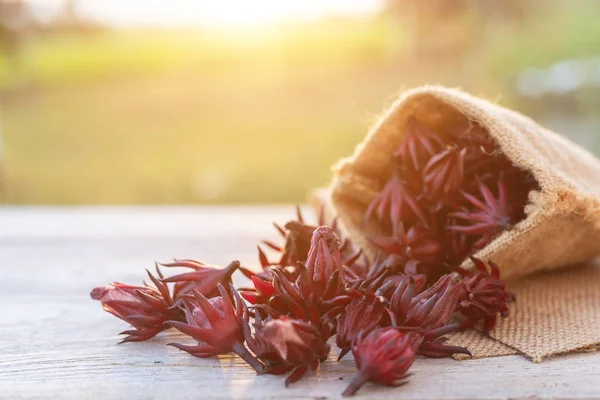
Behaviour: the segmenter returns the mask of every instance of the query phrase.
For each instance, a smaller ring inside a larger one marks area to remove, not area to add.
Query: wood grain
[[[153,260],[168,260],[174,257],[193,257],[221,265],[238,258],[247,266],[256,266],[255,246],[260,239],[277,237],[270,224],[271,220],[285,221],[294,215],[292,206],[264,207],[196,207],[133,208],[119,207],[47,208],[0,208],[0,253],[2,257],[0,288],[0,399],[62,398],[67,399],[222,399],[226,398],[275,399],[289,398],[312,399],[338,398],[354,371],[352,357],[339,363],[334,361],[338,350],[332,351],[331,361],[323,364],[321,371],[285,390],[282,377],[257,376],[236,357],[224,356],[217,359],[197,359],[164,344],[171,340],[186,342],[187,338],[171,331],[145,343],[117,345],[117,334],[127,325],[102,311],[97,303],[89,299],[89,291],[94,286],[117,280],[135,283],[144,278],[144,268],[153,267]],[[357,398],[546,398],[551,397],[600,398],[600,353],[558,356],[537,365],[520,356],[466,361],[419,359],[413,367],[409,384],[401,388],[388,388],[366,385]]]

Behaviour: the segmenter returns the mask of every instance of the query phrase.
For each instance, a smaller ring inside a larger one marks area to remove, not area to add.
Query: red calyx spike
[[[461,268],[458,272],[464,276],[465,290],[463,297],[458,305],[458,309],[461,313],[469,318],[469,322],[463,325],[463,328],[469,327],[475,322],[479,320],[484,320],[484,328],[486,332],[490,330],[495,326],[498,314],[505,318],[509,314],[508,303],[514,300],[514,294],[510,292],[506,291],[506,285],[504,281],[500,279],[500,272],[498,266],[490,260],[488,263],[491,270],[491,274],[487,269],[483,261],[474,257],[470,257],[477,269],[476,271],[467,271]]]
[[[199,261],[183,259],[185,260],[176,260],[172,263],[160,264],[166,267],[181,267],[193,269],[193,271],[175,275],[161,280],[166,283],[174,282],[174,297],[177,301],[183,294],[190,293],[193,288],[200,293],[207,297],[213,297],[218,295],[217,285],[220,284],[226,287],[229,287],[233,273],[240,268],[240,261],[232,261],[227,267],[223,268],[207,265]]]
[[[293,372],[286,380],[286,386],[301,379],[309,368],[316,369],[320,363],[326,359],[330,348],[328,344],[323,340],[319,331],[313,326],[306,322],[285,317],[274,320],[271,320],[265,323],[260,330],[257,330],[256,335],[262,342],[266,342],[270,348],[276,350],[283,364],[293,368]]]
[[[389,386],[400,386],[406,383],[407,372],[415,359],[421,338],[416,332],[403,332],[393,327],[377,328],[368,334],[362,334],[357,337],[352,346],[352,350],[358,371],[354,378],[341,395],[346,396],[354,395],[367,381]]]
[[[460,330],[461,326],[460,324],[451,324],[440,328],[423,331],[421,331],[422,341],[418,349],[418,354],[432,358],[441,358],[450,356],[457,353],[465,354],[471,357],[472,355],[470,351],[466,348],[458,346],[452,346],[443,344],[449,339],[443,335]]]
[[[250,303],[253,304],[259,304],[267,302],[269,298],[275,294],[275,290],[273,285],[272,280],[268,280],[258,275],[254,275],[251,279],[254,285],[254,290],[251,289],[239,290],[240,295]]]
[[[169,327],[165,322],[169,320],[183,320],[183,314],[180,310],[171,308],[174,303],[168,287],[158,279],[162,277],[160,270],[156,267],[158,278],[147,271],[150,280],[154,283],[155,288],[147,284],[143,286],[129,285],[117,282],[110,285],[97,287],[90,292],[92,299],[100,301],[104,310],[132,325],[134,329],[121,332],[122,335],[128,335],[119,343],[141,341],[149,339]]]
[[[244,331],[247,327],[249,319],[248,309],[236,290],[230,284],[230,288],[235,304],[231,299],[230,295],[221,284],[216,284],[221,297],[209,300],[197,290],[193,289],[193,299],[188,296],[184,297],[186,304],[186,317],[187,323],[176,321],[167,321],[168,325],[193,338],[200,343],[196,346],[188,346],[175,343],[167,344],[199,357],[206,357],[233,352],[237,354],[247,362],[257,373],[263,371],[264,366],[250,354],[244,345]]]

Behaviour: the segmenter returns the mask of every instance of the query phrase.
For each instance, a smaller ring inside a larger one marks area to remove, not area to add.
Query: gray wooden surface
[[[163,344],[174,339],[183,342],[187,339],[172,331],[145,343],[117,345],[117,334],[127,325],[102,311],[99,304],[88,297],[91,287],[115,281],[135,283],[144,278],[144,268],[153,266],[153,260],[165,261],[175,257],[192,257],[221,265],[238,258],[247,266],[256,266],[255,244],[262,238],[276,238],[271,221],[285,221],[293,215],[293,206],[263,207],[178,207],[158,208],[94,207],[72,208],[0,208],[0,399],[40,398],[91,399],[196,399],[239,398],[261,399],[304,398],[316,399],[337,398],[354,371],[351,357],[339,363],[333,361],[325,363],[318,374],[312,374],[288,390],[283,387],[283,377],[257,376],[236,357],[224,356],[217,359],[198,359]],[[413,367],[409,385],[395,389],[366,385],[356,398],[600,398],[600,353],[559,356],[538,365],[518,356],[466,361],[419,359]],[[338,353],[334,348],[331,359]]]

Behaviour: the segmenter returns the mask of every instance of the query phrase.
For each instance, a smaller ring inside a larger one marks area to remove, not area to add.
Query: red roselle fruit
[[[371,238],[371,242],[387,254],[398,255],[397,261],[405,265],[412,261],[429,265],[435,265],[441,262],[443,258],[443,251],[441,243],[435,236],[420,225],[414,225],[407,232],[401,222],[400,223],[395,226],[392,236],[379,236]]]
[[[299,263],[305,263],[308,257],[314,231],[320,226],[326,226],[323,210],[319,216],[317,226],[306,224],[304,218],[298,206],[296,208],[297,219],[287,222],[284,229],[278,224],[274,222],[274,226],[285,241],[282,247],[270,241],[263,240],[263,244],[272,249],[282,254],[278,261],[270,261],[261,247],[258,247],[259,257],[259,261],[264,271],[274,267],[281,268],[290,266],[294,267]],[[356,249],[354,245],[348,239],[344,239],[339,245],[339,249],[344,269],[344,273],[351,277],[364,277],[367,271],[368,267],[361,249]],[[334,218],[329,228],[338,235],[337,226],[337,222]]]
[[[465,290],[459,305],[458,310],[470,320],[463,324],[463,328],[469,327],[475,322],[479,320],[484,320],[484,328],[487,332],[494,327],[496,323],[498,313],[503,317],[507,317],[509,313],[508,303],[514,300],[514,294],[507,291],[505,282],[500,279],[500,272],[498,267],[494,262],[489,262],[491,273],[489,273],[483,261],[474,257],[470,257],[477,269],[473,271],[468,271],[463,269],[459,269],[459,273],[464,276]]]
[[[271,341],[269,337],[263,333],[265,323],[272,320],[271,318],[264,320],[260,312],[255,313],[254,328],[254,334],[251,330],[249,326],[244,330],[244,334],[248,347],[259,360],[263,363],[265,367],[263,372],[268,374],[279,375],[289,372],[296,367],[281,356],[278,350]]]
[[[354,395],[368,381],[389,386],[399,386],[406,383],[407,372],[415,359],[419,345],[422,339],[416,332],[403,332],[393,327],[377,328],[368,334],[362,334],[357,337],[352,346],[352,350],[357,368],[357,373],[349,385],[341,395],[346,396]]]
[[[342,359],[351,349],[351,345],[360,332],[368,333],[387,322],[388,316],[381,300],[376,297],[369,300],[363,297],[352,300],[346,307],[344,312],[340,317],[337,324],[336,335],[336,344],[341,350],[338,361]]]
[[[457,353],[471,354],[466,348],[455,346],[447,346],[443,344],[447,339],[442,335],[459,330],[460,325],[456,324],[449,325],[451,315],[455,312],[458,302],[464,295],[464,283],[460,281],[453,281],[450,275],[446,275],[438,280],[433,286],[418,295],[415,290],[415,284],[407,277],[395,289],[389,304],[389,309],[392,325],[418,332],[422,339],[418,349],[419,354],[431,357],[445,357]]]
[[[427,219],[418,201],[417,196],[402,177],[400,171],[396,168],[394,168],[391,179],[386,183],[379,196],[369,205],[365,215],[365,222],[372,218],[371,217],[375,216],[378,222],[387,227],[389,226],[393,227],[402,221],[411,222],[421,221],[423,224],[427,224]]]
[[[264,325],[256,334],[264,344],[265,341],[270,347],[276,351],[283,365],[287,365],[293,368],[293,371],[286,380],[286,386],[302,378],[309,368],[314,370],[318,368],[319,363],[326,359],[330,348],[317,329],[313,326],[306,322],[285,317],[268,321]]]
[[[233,352],[237,354],[257,372],[263,372],[263,366],[244,346],[245,337],[243,332],[248,329],[249,314],[245,304],[235,289],[231,285],[230,288],[234,301],[233,303],[229,294],[221,284],[217,284],[220,297],[209,300],[194,288],[193,299],[185,297],[187,309],[186,316],[187,323],[176,321],[167,321],[168,325],[175,328],[185,334],[190,336],[200,343],[196,346],[189,346],[173,343],[168,344],[199,357],[206,357]]]
[[[311,245],[305,265],[316,297],[321,298],[328,282],[334,273],[343,274],[341,255],[339,249],[340,243],[338,238],[331,228],[324,226],[320,226],[314,231],[311,242]]]
[[[134,329],[119,333],[127,336],[120,343],[128,342],[143,341],[153,337],[160,332],[168,328],[167,320],[183,320],[183,313],[178,308],[173,308],[174,302],[167,285],[161,282],[162,275],[157,266],[158,279],[147,270],[148,276],[155,286],[153,287],[147,284],[143,286],[130,285],[119,283],[94,288],[90,294],[92,299],[100,301],[104,310],[132,325]]]

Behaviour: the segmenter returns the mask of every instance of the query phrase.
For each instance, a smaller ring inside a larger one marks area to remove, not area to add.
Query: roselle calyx
[[[346,396],[354,395],[367,381],[389,386],[400,386],[406,383],[407,373],[415,359],[419,345],[422,339],[416,332],[404,332],[393,327],[376,328],[368,334],[360,334],[353,343],[352,350],[358,371],[349,385],[341,395]]]
[[[337,227],[337,220],[333,219],[329,225],[326,221],[323,208],[318,218],[318,225],[311,225],[306,223],[302,214],[299,206],[296,206],[296,219],[286,223],[283,228],[277,223],[273,224],[284,240],[284,244],[280,246],[271,241],[263,240],[263,244],[281,254],[277,261],[270,261],[262,248],[258,245],[259,259],[260,263],[264,271],[268,271],[269,269],[278,268],[287,273],[285,267],[295,267],[300,263],[305,263],[308,257],[314,232],[319,226],[327,226],[337,235],[340,242],[339,249],[342,260],[344,275],[351,279],[364,277],[368,269],[368,260],[365,259],[362,249],[357,249],[353,243],[346,238],[341,241]],[[291,281],[297,277],[293,273],[288,275]]]
[[[324,361],[327,357],[330,347],[322,337],[319,331],[312,325],[304,321],[292,319],[288,317],[283,316],[278,319],[271,320],[265,323],[260,330],[257,330],[256,335],[262,342],[266,343],[277,352],[282,364],[290,367],[294,370],[288,377],[285,382],[286,386],[302,378],[309,368],[314,370],[318,367],[320,362]]]
[[[443,258],[443,250],[442,245],[438,239],[425,228],[420,225],[415,225],[406,230],[404,224],[400,223],[395,226],[391,236],[377,236],[370,238],[371,242],[387,254],[397,256],[394,262],[405,265],[412,261],[413,262],[422,263],[426,265],[435,265],[441,262]]]
[[[459,220],[464,224],[455,224],[448,227],[452,231],[469,235],[473,235],[478,239],[475,243],[475,248],[482,248],[486,245],[499,233],[510,228],[513,224],[517,222],[523,212],[520,208],[511,203],[511,200],[508,194],[508,185],[500,178],[497,184],[497,195],[495,195],[485,183],[481,181],[478,182],[478,187],[480,194],[480,198],[463,191],[463,195],[474,208],[455,212],[448,215]]]
[[[147,270],[146,271],[154,286],[145,283],[143,286],[129,285],[117,282],[110,285],[95,287],[90,294],[92,299],[100,301],[104,310],[132,325],[134,329],[119,333],[127,336],[119,343],[142,341],[149,339],[169,327],[166,320],[183,320],[183,313],[178,309],[173,309],[174,301],[167,285],[161,282],[162,275],[157,266],[156,270],[158,278]]]
[[[347,305],[343,314],[338,318],[336,333],[336,344],[341,350],[338,361],[342,359],[351,349],[352,343],[361,332],[368,333],[380,326],[387,323],[388,315],[381,299],[377,297],[369,298],[362,297],[354,299]]]
[[[429,288],[421,293],[416,293],[414,282],[406,277],[396,288],[390,300],[389,309],[392,325],[415,332],[422,338],[418,348],[418,353],[430,357],[445,357],[457,353],[471,354],[466,348],[455,346],[448,346],[443,344],[447,339],[443,335],[460,330],[460,324],[450,324],[450,318],[456,310],[458,303],[465,293],[464,283],[453,279],[450,275],[445,275]]]
[[[340,275],[340,285],[342,282],[343,276],[342,261],[339,249],[340,243],[338,237],[332,229],[325,226],[321,226],[314,231],[311,241],[311,245],[305,265],[309,276],[311,285],[316,297],[322,297],[328,282],[335,272]]]
[[[269,338],[263,334],[264,324],[273,319],[269,317],[265,320],[260,312],[256,312],[253,325],[254,331],[251,330],[249,325],[245,326],[244,333],[245,339],[248,347],[256,357],[259,360],[264,364],[264,368],[261,373],[276,375],[284,374],[292,370],[296,367],[289,363],[282,357],[277,349],[272,343]]]
[[[365,223],[375,217],[377,221],[383,225],[392,227],[402,222],[414,222],[419,221],[424,224],[428,223],[427,218],[418,201],[417,194],[413,193],[414,191],[401,176],[397,168],[395,168],[390,179],[386,184],[379,195],[369,206],[365,214]]]
[[[500,271],[498,267],[493,261],[488,262],[491,272],[489,273],[483,261],[474,257],[470,257],[477,269],[473,271],[468,271],[461,268],[458,272],[464,277],[465,291],[459,303],[458,310],[470,320],[463,324],[463,328],[469,327],[477,321],[483,320],[484,324],[484,329],[486,332],[495,327],[498,313],[503,317],[507,317],[509,313],[508,303],[514,300],[514,294],[507,291],[505,282],[500,279]]]
[[[167,321],[168,325],[191,337],[200,343],[195,346],[190,346],[173,343],[168,344],[199,357],[207,357],[234,352],[247,362],[257,373],[263,371],[263,366],[244,346],[245,337],[244,332],[247,328],[249,317],[247,306],[234,288],[230,286],[231,295],[221,284],[217,284],[217,288],[220,295],[216,300],[210,300],[193,288],[193,300],[189,297],[185,298],[187,310],[186,315],[186,322],[174,321]],[[202,312],[199,316],[197,309]]]

